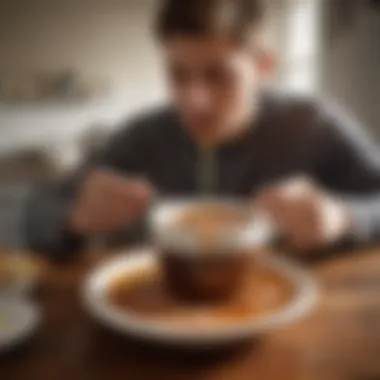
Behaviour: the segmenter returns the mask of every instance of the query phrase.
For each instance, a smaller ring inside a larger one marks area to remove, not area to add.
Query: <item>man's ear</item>
[[[259,48],[257,52],[256,53],[256,61],[258,65],[261,74],[265,77],[269,77],[273,75],[276,69],[277,63],[275,56],[271,51],[264,48]]]

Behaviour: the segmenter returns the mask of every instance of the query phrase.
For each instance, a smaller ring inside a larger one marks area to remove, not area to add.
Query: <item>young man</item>
[[[81,250],[91,236],[103,236],[120,232],[142,214],[153,196],[182,196],[206,194],[249,198],[272,215],[282,233],[295,248],[307,249],[335,243],[348,238],[364,241],[375,238],[380,229],[380,163],[375,149],[352,121],[317,101],[265,92],[263,88],[269,65],[268,57],[259,42],[264,15],[263,2],[256,0],[165,0],[158,18],[157,33],[166,65],[169,85],[172,96],[172,105],[136,119],[120,131],[97,157],[93,157],[65,183],[40,192],[30,201],[26,226],[30,247],[38,251],[62,254]],[[299,181],[290,181],[300,176],[305,179]]]

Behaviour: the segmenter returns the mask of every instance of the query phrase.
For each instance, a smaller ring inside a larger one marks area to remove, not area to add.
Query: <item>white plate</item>
[[[121,333],[157,342],[194,346],[203,345],[225,344],[256,336],[285,324],[294,322],[304,316],[314,308],[318,297],[318,287],[314,278],[301,268],[283,259],[276,257],[268,256],[262,260],[262,265],[270,268],[281,273],[294,285],[296,290],[294,298],[283,308],[270,315],[260,318],[255,318],[250,321],[244,322],[231,323],[221,329],[200,330],[198,331],[193,328],[179,327],[174,328],[165,323],[144,320],[114,306],[107,300],[106,293],[115,277],[134,273],[155,264],[157,259],[152,249],[134,249],[108,261],[92,272],[85,283],[84,290],[84,302],[90,313],[103,324]]]
[[[4,299],[0,301],[0,352],[4,351],[11,348],[16,345],[20,344],[30,337],[35,330],[40,319],[40,315],[36,307],[32,304],[24,300]]]

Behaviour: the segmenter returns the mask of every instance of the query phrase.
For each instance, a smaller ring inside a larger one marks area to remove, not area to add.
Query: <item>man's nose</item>
[[[205,86],[204,86],[200,84],[196,84],[196,85],[189,86],[186,96],[187,100],[187,103],[192,110],[203,111],[209,109],[209,108],[211,104],[211,97],[210,93]]]

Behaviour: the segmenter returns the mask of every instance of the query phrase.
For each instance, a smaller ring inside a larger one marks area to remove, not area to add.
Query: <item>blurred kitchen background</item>
[[[19,214],[23,212],[23,201],[36,186],[61,176],[86,155],[99,146],[121,121],[140,110],[165,100],[165,90],[160,71],[160,63],[152,33],[152,18],[160,0],[0,0],[0,218],[10,226],[20,220]],[[269,0],[271,8],[266,40],[279,59],[274,82],[292,90],[321,94],[325,97],[334,98],[360,119],[371,131],[375,138],[380,138],[380,0]],[[0,245],[21,247],[23,243],[6,231],[1,231]]]

